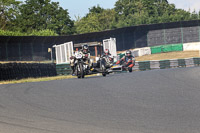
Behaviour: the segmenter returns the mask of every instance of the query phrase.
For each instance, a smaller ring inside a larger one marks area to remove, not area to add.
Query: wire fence
[[[53,45],[57,44],[62,44],[68,42],[73,41],[73,44],[79,43],[94,42],[101,42],[105,39],[116,38],[117,50],[120,51],[128,49],[145,47],[148,46],[155,46],[169,44],[176,44],[192,42],[200,42],[200,20],[195,20],[193,21],[187,21],[168,23],[145,25],[128,27],[105,31],[101,32],[97,32],[77,35],[65,36],[48,36],[44,37],[38,36],[24,36],[20,37],[8,36],[0,36],[0,61],[40,61],[51,60],[51,53],[48,52],[48,48],[52,48]],[[55,59],[55,51],[53,51],[53,56]]]

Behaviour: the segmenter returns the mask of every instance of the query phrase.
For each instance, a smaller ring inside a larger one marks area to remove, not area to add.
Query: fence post
[[[182,21],[180,21],[181,29],[181,39],[183,45],[183,30],[182,25]]]
[[[8,45],[7,47],[8,43],[9,39],[10,41],[10,36],[9,36],[6,42],[6,59],[8,62],[8,47],[7,49]]]
[[[21,60],[21,43],[23,39],[23,37],[22,37],[18,45],[19,58],[20,62]]]
[[[199,31],[198,29],[199,37],[199,43],[200,41],[200,26],[199,22],[200,20],[198,20],[198,27]]]
[[[164,44],[166,44],[166,32],[165,27],[165,23],[163,23],[163,28],[164,40]]]
[[[136,48],[136,34],[135,36],[136,32],[136,28],[134,26],[134,48]]]
[[[34,59],[34,53],[33,44],[36,38],[35,36],[31,44],[31,46],[32,58],[32,62]]]

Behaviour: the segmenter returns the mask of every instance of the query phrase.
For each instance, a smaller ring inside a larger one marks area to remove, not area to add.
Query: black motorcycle
[[[108,73],[109,75],[109,70],[111,66],[110,65],[108,62],[107,60],[106,62],[106,59],[101,57],[100,59],[99,57],[99,59],[96,64],[95,62],[93,65],[93,73],[96,73],[94,72],[98,73],[102,73],[103,74],[101,75],[105,77]]]
[[[77,77],[78,78],[84,78],[86,74],[88,65],[86,65],[83,59],[83,55],[80,53],[76,53],[75,56],[75,74]]]

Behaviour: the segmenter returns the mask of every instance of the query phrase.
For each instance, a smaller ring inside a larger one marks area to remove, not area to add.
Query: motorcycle
[[[110,71],[114,72],[118,72],[127,71],[132,72],[132,67],[126,67],[126,62],[125,61],[121,61],[120,64],[115,64],[111,67]]]
[[[83,61],[83,55],[80,53],[75,53],[75,60],[76,58],[75,63],[75,74],[77,77],[78,78],[84,78],[85,76],[88,72],[88,65],[84,63],[86,62]]]
[[[111,72],[109,72],[111,66],[112,66],[110,63],[110,62],[109,58],[106,58],[100,57],[98,61],[96,62],[98,63],[93,64],[94,68],[93,66],[93,72],[100,73],[102,73],[102,77],[103,75],[104,77]]]

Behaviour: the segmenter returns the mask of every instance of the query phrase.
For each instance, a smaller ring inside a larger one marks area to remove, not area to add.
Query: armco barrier
[[[39,77],[43,77],[56,76],[56,73],[55,64],[51,64],[35,63],[7,63],[3,64],[0,64],[0,80],[7,80],[20,79],[34,77],[34,78]]]

